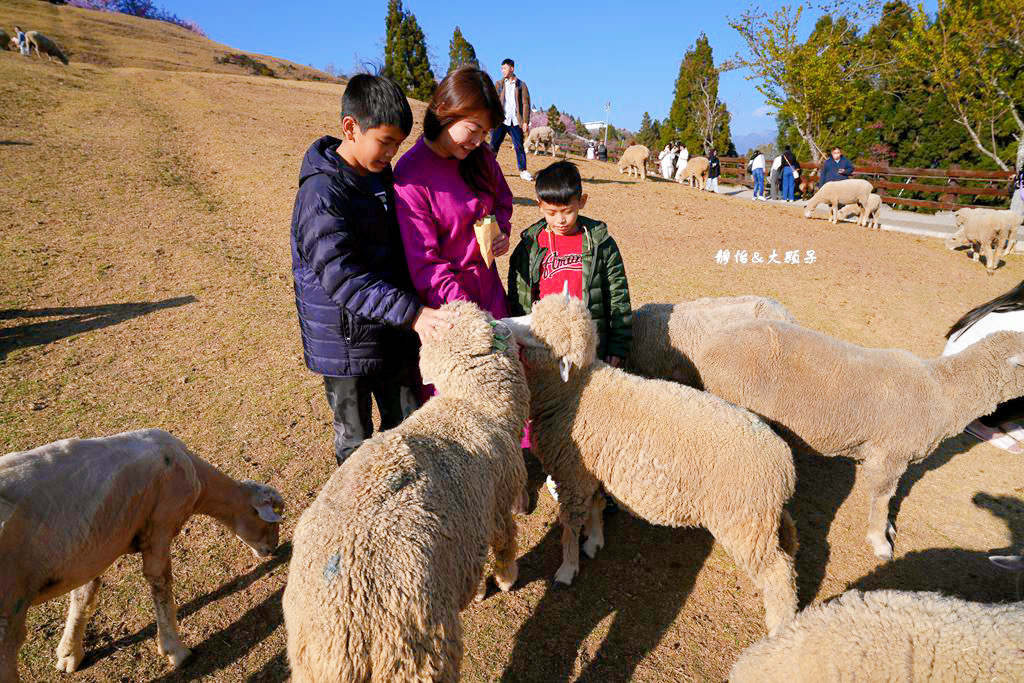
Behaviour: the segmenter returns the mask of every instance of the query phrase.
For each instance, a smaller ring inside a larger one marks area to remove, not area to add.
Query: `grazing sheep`
[[[690,158],[686,165],[678,170],[674,179],[680,183],[685,181],[692,187],[696,187],[701,190],[705,190],[709,166],[709,161],[707,157],[701,156],[695,156]]]
[[[933,593],[883,590],[870,592],[850,591],[827,603],[807,608],[776,634],[749,646],[741,655],[728,675],[731,683],[814,681],[1024,681],[1024,603],[992,604],[974,603]]]
[[[424,341],[419,357],[423,378],[436,386],[439,393],[399,425],[364,442],[332,476],[300,520],[294,534],[294,548],[283,603],[289,661],[294,681],[457,681],[463,652],[460,613],[475,597],[483,598],[483,572],[489,544],[495,549],[497,586],[506,591],[517,581],[516,524],[511,511],[524,505],[526,472],[519,441],[528,411],[528,392],[515,341],[474,304],[459,301],[442,307],[459,313],[452,328]]]
[[[742,405],[777,425],[793,447],[804,446],[823,456],[846,456],[859,461],[870,494],[867,539],[878,558],[891,559],[892,549],[886,533],[896,533],[888,522],[889,502],[906,467],[929,456],[942,440],[960,434],[971,421],[992,411],[998,403],[1024,395],[1024,333],[997,332],[953,355],[926,361],[904,350],[863,348],[787,322],[752,320],[733,324],[709,336],[693,357],[705,389],[738,405]]]
[[[691,357],[708,335],[732,323],[753,318],[772,319],[796,322],[783,305],[772,299],[759,296],[747,295],[735,297],[702,298],[694,301],[676,304],[651,303],[633,311],[633,343],[624,369],[632,373],[651,378],[670,380],[702,389],[698,372]]]
[[[88,618],[95,606],[102,572],[122,554],[141,552],[143,571],[151,587],[156,613],[158,651],[177,667],[191,654],[181,643],[177,630],[170,559],[170,544],[191,514],[207,514],[231,529],[259,557],[269,556],[277,546],[283,501],[275,489],[250,481],[236,481],[188,451],[182,442],[161,429],[145,429],[102,438],[62,440],[31,450],[0,456],[0,681],[17,681],[17,652],[25,637],[26,609],[72,591],[65,632],[56,651],[58,671],[74,672],[84,657],[82,638]]]
[[[977,261],[980,255],[984,255],[988,274],[993,275],[1003,254],[1011,250],[1010,241],[1016,242],[1016,231],[1022,220],[1021,215],[1011,210],[962,208],[954,213],[955,221],[958,231],[946,241],[947,248],[953,249],[959,246],[968,245],[973,253],[972,258]]]
[[[530,129],[526,142],[526,150],[530,152],[531,148],[535,155],[539,154],[539,148],[543,145],[546,151],[550,151],[554,157],[554,138],[553,129],[549,126],[539,126]]]
[[[845,218],[855,212],[859,212],[859,217],[858,224],[862,226],[868,226],[873,229],[880,229],[879,220],[880,209],[882,204],[882,200],[881,196],[875,193],[871,193],[868,198],[867,204],[866,208],[862,208],[859,204],[851,204],[843,207],[838,211],[837,218]]]
[[[646,180],[646,164],[650,156],[650,151],[646,146],[640,145],[631,145],[623,151],[618,163],[618,169],[620,173],[628,171],[630,176],[638,176],[642,180]]]
[[[66,65],[70,62],[55,42],[45,35],[37,31],[27,31],[26,36],[28,43],[30,52],[34,47],[37,56],[45,55],[56,58]]]
[[[562,526],[563,562],[554,580],[570,585],[579,567],[579,534],[584,525],[588,537],[583,549],[591,558],[603,544],[601,486],[633,514],[655,524],[680,527],[705,526],[762,592],[767,626],[772,632],[794,615],[797,603],[792,553],[796,550],[795,528],[783,507],[794,491],[795,473],[790,448],[755,415],[704,392],[671,382],[641,378],[595,360],[597,340],[596,329],[582,301],[555,294],[536,302],[529,316],[508,320],[524,346],[524,362],[530,387],[533,451],[556,484]]]
[[[820,204],[828,203],[830,207],[830,213],[829,222],[836,223],[840,204],[857,203],[862,209],[868,205],[868,198],[874,188],[869,181],[862,179],[845,179],[847,180],[832,181],[825,184],[812,196],[805,207],[804,216],[809,219],[816,207]]]

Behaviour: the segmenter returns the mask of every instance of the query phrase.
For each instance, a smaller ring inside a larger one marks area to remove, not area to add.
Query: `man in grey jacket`
[[[503,61],[501,66],[503,78],[494,84],[505,112],[503,122],[492,132],[491,147],[496,155],[507,133],[511,137],[516,154],[517,164],[522,179],[532,181],[532,176],[526,168],[526,157],[524,145],[524,134],[528,131],[531,111],[529,92],[525,83],[516,77],[514,60],[508,58]]]

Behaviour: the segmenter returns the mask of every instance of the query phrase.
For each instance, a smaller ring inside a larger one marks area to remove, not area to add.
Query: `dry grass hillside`
[[[0,26],[15,23],[54,34],[73,54],[70,66],[0,52],[0,355],[0,454],[71,436],[90,437],[150,426],[167,428],[224,471],[278,486],[288,503],[281,556],[262,563],[208,518],[193,518],[173,547],[174,576],[182,636],[196,657],[180,671],[171,671],[155,651],[153,610],[137,557],[124,557],[105,574],[97,613],[86,631],[87,660],[74,676],[52,670],[67,598],[30,609],[29,637],[18,660],[25,681],[281,681],[288,677],[280,603],[293,525],[331,472],[330,420],[320,380],[304,368],[293,302],[287,234],[300,161],[311,141],[336,129],[340,85],[248,76],[219,70],[211,59],[222,48],[168,25],[56,7],[37,0],[8,0],[0,6]],[[940,353],[946,328],[967,309],[1017,284],[1024,272],[1016,256],[993,275],[939,241],[802,218],[799,207],[770,205],[699,193],[669,182],[627,180],[610,164],[578,160],[590,198],[586,214],[607,221],[623,252],[634,304],[753,293],[776,297],[805,325],[866,346],[899,347],[930,358]],[[765,634],[760,598],[707,531],[656,528],[620,513],[606,522],[607,546],[566,591],[549,588],[561,554],[553,501],[543,493],[538,511],[522,520],[520,580],[513,592],[491,596],[465,613],[465,681],[721,681],[742,649]],[[790,506],[799,532],[798,579],[802,603],[822,601],[850,587],[938,590],[978,600],[1013,600],[1014,579],[988,566],[986,553],[1024,546],[1024,471],[1017,457],[959,435],[909,472],[900,489],[896,560],[879,565],[863,541],[867,499],[848,460],[798,457],[799,488]],[[715,264],[718,249],[770,252],[815,251],[813,264]],[[498,155],[517,201],[512,226],[518,231],[536,220],[531,187],[517,176],[509,144]],[[121,40],[138,27],[151,37]],[[529,157],[535,171],[551,158]]]
[[[185,29],[165,22],[140,18],[117,13],[95,11],[51,4],[40,0],[5,0],[0,5],[0,27],[12,34],[15,23],[26,30],[38,30],[53,38],[72,61],[110,67],[133,67],[181,71],[202,71],[241,74],[253,73],[248,66],[216,62],[227,54],[245,54],[273,71],[278,78],[337,82],[335,78],[315,69],[275,57],[243,52],[207,39]]]

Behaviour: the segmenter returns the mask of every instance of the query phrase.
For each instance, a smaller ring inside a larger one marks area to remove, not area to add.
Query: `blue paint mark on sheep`
[[[336,577],[339,572],[341,558],[340,553],[336,553],[335,555],[331,556],[325,566],[323,574],[325,582],[329,584]]]

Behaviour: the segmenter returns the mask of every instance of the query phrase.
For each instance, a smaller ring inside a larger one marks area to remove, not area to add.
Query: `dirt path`
[[[0,54],[0,98],[20,106],[0,109],[0,264],[0,452],[23,449],[71,435],[93,436],[146,426],[166,427],[231,475],[267,480],[281,490],[290,506],[285,538],[330,471],[329,422],[320,382],[303,367],[293,305],[287,239],[299,162],[311,140],[336,128],[339,87],[250,77],[82,66],[65,68]],[[862,345],[903,348],[928,357],[941,352],[943,332],[963,311],[1017,284],[1023,275],[1019,258],[988,278],[981,267],[933,240],[802,219],[798,209],[703,195],[664,181],[631,182],[605,163],[579,161],[591,197],[587,215],[607,221],[624,254],[634,304],[753,292],[778,298],[806,325]],[[539,510],[523,522],[521,584],[511,594],[494,596],[466,612],[464,680],[722,680],[739,651],[764,634],[760,600],[706,531],[653,528],[621,513],[607,521],[608,548],[584,566],[572,590],[548,590],[560,557],[552,502],[544,495]],[[1018,458],[961,437],[950,440],[903,481],[896,562],[879,567],[863,541],[866,496],[855,485],[850,462],[799,459],[800,482],[793,509],[800,533],[800,588],[803,601],[822,600],[851,586],[939,589],[978,599],[1009,599],[1014,581],[988,568],[983,553],[1024,542],[1024,479]],[[193,519],[173,552],[183,637],[196,651],[194,663],[171,675],[154,651],[152,606],[136,558],[125,558],[106,574],[99,611],[86,634],[87,666],[76,680],[279,680],[286,676],[280,608],[287,558],[260,564],[208,519]],[[25,680],[53,680],[52,657],[67,600],[35,608],[20,663]],[[524,228],[535,220],[531,187],[514,176],[509,144],[499,155],[518,203],[513,225]],[[774,249],[781,263],[787,251],[800,250],[800,264],[753,264],[754,250],[767,260]],[[747,250],[748,263],[715,263],[719,250]],[[530,156],[532,171],[551,159]]]

